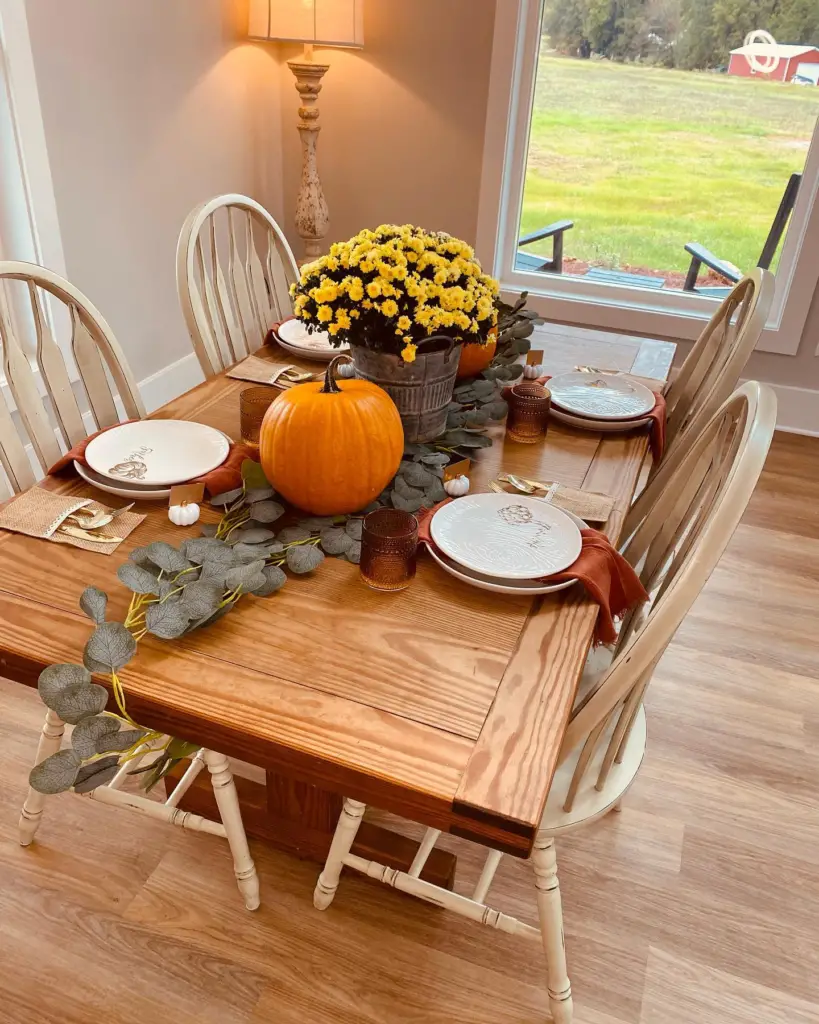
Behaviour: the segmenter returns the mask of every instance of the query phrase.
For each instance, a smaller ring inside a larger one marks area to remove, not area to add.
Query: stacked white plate
[[[307,327],[303,321],[293,318],[282,323],[276,331],[276,338],[281,347],[292,354],[307,359],[329,362],[337,355],[349,352],[349,345],[343,345],[335,348],[331,345],[329,332],[320,331],[309,332]]]
[[[471,585],[491,592],[529,596],[551,593],[573,585],[574,579],[553,583],[543,583],[544,578],[568,569],[580,554],[582,543],[580,532],[586,525],[583,521],[540,498],[510,494],[482,493],[459,498],[443,506],[432,518],[430,528],[433,545],[429,546],[430,553],[445,571]]]
[[[88,444],[85,454],[86,466],[76,460],[74,464],[79,475],[89,483],[105,492],[133,500],[151,500],[167,498],[173,485],[196,479],[221,465],[227,457],[231,443],[225,434],[211,427],[194,422],[177,420],[144,420],[115,427],[99,435]]]
[[[639,382],[624,375],[608,374],[598,374],[576,371],[553,377],[547,384],[552,396],[552,406],[551,415],[557,420],[571,426],[603,433],[623,432],[645,426],[651,421],[648,415],[655,405],[656,397],[651,390]]]

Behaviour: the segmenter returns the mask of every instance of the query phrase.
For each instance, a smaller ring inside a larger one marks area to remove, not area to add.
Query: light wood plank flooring
[[[816,640],[819,585],[819,441],[779,434],[756,497],[729,551],[663,660],[648,696],[649,752],[622,812],[557,846],[577,1024],[802,1024],[819,1021],[819,653]],[[156,1019],[188,1024],[527,1024],[547,1019],[543,976],[538,948],[459,919],[357,877],[345,877],[334,906],[322,916],[310,904],[317,867],[255,846],[262,885],[263,909],[248,915],[237,896],[226,843],[181,832],[69,796],[51,802],[36,846],[24,851],[16,844],[16,819],[42,713],[34,692],[0,681],[0,1023],[5,1024],[132,1024]],[[497,905],[536,923],[527,866],[506,857],[493,892]],[[468,843],[446,840],[462,859],[459,887],[475,881],[479,859]]]

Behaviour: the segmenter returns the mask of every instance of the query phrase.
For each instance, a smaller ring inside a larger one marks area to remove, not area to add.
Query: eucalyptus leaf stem
[[[226,541],[234,531],[246,522],[251,518],[250,510],[247,510],[245,515],[241,516],[224,534],[222,538]]]
[[[111,677],[112,687],[116,703],[122,716],[128,724],[135,728],[141,728],[131,717],[126,710],[124,690],[116,672],[112,672]]]

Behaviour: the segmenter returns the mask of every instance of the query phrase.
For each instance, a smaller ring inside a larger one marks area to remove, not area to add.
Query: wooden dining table
[[[344,796],[523,858],[532,850],[598,611],[580,586],[536,599],[490,593],[463,584],[421,553],[414,583],[399,594],[375,592],[362,583],[357,566],[329,557],[314,574],[290,578],[283,589],[270,598],[247,597],[220,623],[169,643],[146,635],[135,658],[121,674],[130,714],[141,724],[223,752],[234,761],[246,830],[252,836],[319,862],[325,858]],[[123,619],[131,596],[115,574],[132,549],[161,538],[177,545],[200,529],[173,527],[163,503],[138,504],[148,518],[109,557],[0,530],[0,675],[33,687],[46,665],[79,661],[92,627],[77,605],[82,589],[92,584],[110,594],[109,619]],[[476,455],[471,474],[473,492],[483,490],[502,471],[612,495],[616,504],[604,530],[616,543],[647,452],[647,433],[604,434],[576,431],[552,421],[545,443],[520,445],[505,438],[502,424],[491,428],[496,443]],[[671,343],[610,336],[536,337],[547,371],[553,374],[587,364],[665,380],[675,353]],[[239,438],[239,392],[250,385],[220,374],[154,412],[153,418],[194,419]],[[407,870],[418,845],[396,832],[364,822],[353,852]],[[215,805],[206,772],[183,798],[182,807],[216,818]],[[451,886],[456,862],[452,854],[435,850],[423,877]],[[51,490],[112,500],[71,475],[42,481]],[[259,354],[281,363],[282,352],[270,347]]]

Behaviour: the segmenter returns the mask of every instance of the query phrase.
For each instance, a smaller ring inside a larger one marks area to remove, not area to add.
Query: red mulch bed
[[[666,271],[659,271],[652,268],[624,264],[613,269],[627,273],[631,273],[660,278],[664,279],[666,288],[678,290],[682,290],[686,276],[686,272]],[[594,264],[570,257],[566,257],[563,262],[563,273],[578,276],[585,275],[589,269]],[[703,267],[697,282],[699,286],[725,286],[729,283],[707,268]]]

